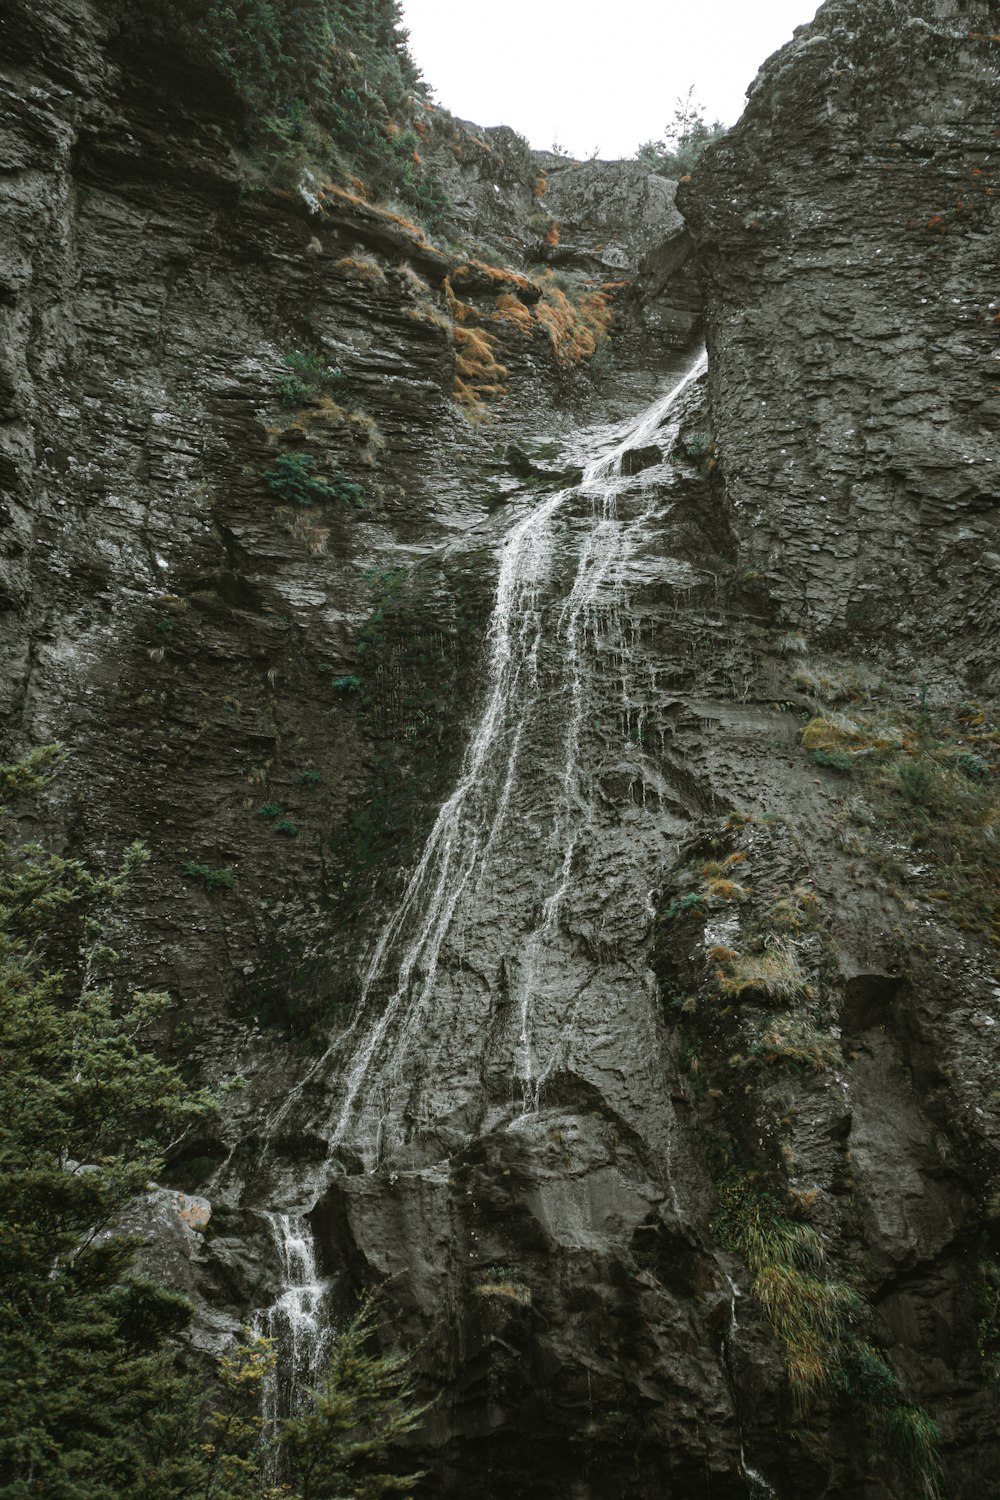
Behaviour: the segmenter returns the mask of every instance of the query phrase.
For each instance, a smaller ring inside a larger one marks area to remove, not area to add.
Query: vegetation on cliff
[[[319,1386],[275,1432],[264,1431],[261,1396],[275,1359],[268,1340],[254,1340],[206,1371],[186,1369],[176,1339],[192,1318],[188,1302],[136,1273],[137,1238],[121,1231],[124,1213],[146,1193],[171,1147],[214,1103],[152,1052],[151,1027],[170,999],[134,991],[123,979],[111,939],[117,906],[147,854],[133,844],[114,876],[102,876],[5,828],[0,835],[0,1393],[0,1494],[10,1500],[181,1500],[261,1500],[281,1494],[289,1500],[407,1493],[418,1476],[395,1473],[385,1457],[391,1442],[415,1428],[424,1409],[414,1403],[405,1357],[370,1352],[375,1316],[370,1302],[334,1342]],[[62,755],[50,745],[0,769],[0,792],[28,816]],[[268,1454],[276,1448],[292,1482],[275,1489],[265,1478]],[[16,823],[8,808],[0,808],[3,825]]]
[[[150,28],[179,45],[193,62],[208,64],[224,77],[247,112],[249,127],[260,152],[278,178],[296,181],[304,169],[362,186],[371,197],[398,196],[434,228],[449,206],[441,188],[421,159],[425,89],[409,52],[398,0],[144,0],[128,12],[128,24]]]
[[[673,117],[665,128],[663,138],[646,141],[637,149],[637,159],[658,175],[674,179],[682,178],[690,174],[707,147],[726,133],[726,126],[718,119],[710,124],[705,120],[703,107],[694,100],[693,85],[683,97],[676,99]]]

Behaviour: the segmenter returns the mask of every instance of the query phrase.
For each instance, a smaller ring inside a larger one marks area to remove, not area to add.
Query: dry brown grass
[[[738,1000],[765,996],[768,1000],[789,1001],[810,997],[811,991],[797,954],[788,940],[779,939],[770,943],[759,953],[738,955],[719,969],[718,978],[720,992],[725,996]]]

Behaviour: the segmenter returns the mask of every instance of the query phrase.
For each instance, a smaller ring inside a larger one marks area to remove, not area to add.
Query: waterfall
[[[428,1010],[436,1001],[443,946],[451,939],[462,961],[464,927],[480,915],[488,878],[499,880],[500,852],[511,843],[509,823],[514,791],[525,771],[526,750],[536,718],[559,701],[559,758],[542,857],[551,860],[548,888],[508,964],[516,997],[515,1072],[522,1114],[537,1108],[539,1089],[560,1055],[558,1038],[542,1058],[532,1002],[572,881],[588,799],[580,775],[581,737],[588,709],[587,654],[602,637],[619,666],[627,657],[631,625],[624,621],[622,571],[644,518],[622,520],[618,514],[622,456],[631,448],[645,445],[660,431],[681,395],[706,367],[703,354],[681,379],[586,465],[581,483],[550,495],[513,527],[502,549],[495,601],[487,637],[486,698],[465,753],[456,786],[440,810],[403,895],[381,933],[363,975],[354,1023],[312,1070],[318,1070],[336,1049],[353,1047],[329,1133],[333,1149],[352,1139],[371,1168],[382,1156],[401,1108],[393,1099],[418,1033],[425,1067],[433,1067],[434,1042],[447,1032],[447,1019],[429,1027]],[[550,604],[557,558],[565,555],[567,542],[576,555],[572,581],[557,614]],[[542,683],[542,657],[555,651],[562,662],[557,683]],[[628,684],[622,667],[621,708],[629,718]],[[422,1106],[430,1118],[436,1106]]]
[[[747,1462],[742,1424],[738,1410],[736,1411],[739,1445],[739,1462],[740,1472],[747,1484],[752,1500],[778,1500],[778,1493],[762,1474]],[[730,1376],[730,1384],[735,1388],[731,1367],[731,1354],[739,1329],[737,1306],[741,1293],[733,1278],[726,1273],[726,1277],[730,1290],[730,1316],[729,1323],[723,1342],[723,1362]]]
[[[419,859],[363,970],[354,1020],[312,1065],[269,1120],[270,1137],[315,1078],[332,1082],[329,1113],[315,1125],[330,1141],[331,1162],[316,1168],[313,1198],[322,1192],[333,1159],[349,1152],[370,1171],[388,1158],[405,1164],[405,1129],[431,1134],[445,1110],[483,1109],[483,1070],[493,1068],[491,1122],[522,1129],[538,1112],[542,1087],[560,1066],[584,1066],[572,1053],[576,1029],[601,1036],[617,1025],[616,1061],[640,1105],[657,1093],[649,1019],[657,1009],[643,953],[664,829],[645,817],[629,826],[626,808],[595,795],[588,758],[600,753],[631,788],[640,761],[642,788],[658,774],[633,743],[659,690],[655,678],[639,684],[636,663],[641,631],[629,605],[629,568],[670,479],[625,478],[621,472],[623,454],[652,440],[669,449],[680,421],[673,409],[707,364],[702,354],[671,389],[630,425],[597,435],[580,483],[547,496],[512,526],[501,547],[495,600],[487,634],[484,701],[471,731],[454,789],[438,812]],[[281,1267],[282,1293],[258,1318],[254,1329],[275,1339],[280,1365],[265,1394],[265,1418],[271,1431],[316,1373],[323,1352],[325,1284],[319,1274],[311,1231],[305,1215],[271,1211],[266,1215]],[[621,947],[625,957],[597,961],[566,930],[568,914],[599,833],[612,852],[592,880],[611,880],[619,900],[610,933],[594,932],[592,946]],[[646,1131],[652,1148],[656,1129],[669,1165],[670,1120]],[[489,1025],[481,1014],[504,988],[505,1012]],[[684,566],[657,557],[656,574]],[[424,1072],[416,1081],[406,1078],[408,1065]]]
[[[318,1272],[313,1234],[305,1218],[287,1213],[266,1211],[265,1216],[278,1257],[282,1290],[276,1300],[256,1317],[253,1324],[253,1334],[274,1340],[277,1360],[264,1389],[263,1412],[266,1434],[272,1437],[279,1418],[292,1412],[297,1394],[318,1375],[328,1327],[322,1317],[327,1285]]]

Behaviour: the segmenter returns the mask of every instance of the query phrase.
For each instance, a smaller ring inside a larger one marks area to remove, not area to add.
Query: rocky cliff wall
[[[897,653],[902,662],[932,648],[975,689],[996,687],[998,303],[993,266],[998,214],[997,90],[1000,59],[995,6],[985,5],[865,2],[829,5],[760,71],[740,124],[705,158],[691,186],[681,185],[682,210],[696,238],[708,301],[716,449],[747,560],[788,622],[826,640]]]
[[[944,1493],[970,1498],[997,1465],[990,1288],[998,1261],[992,862],[996,721],[988,697],[988,412],[974,374],[991,348],[988,304],[950,340],[944,299],[931,355],[907,319],[884,341],[875,314],[914,277],[986,281],[986,232],[959,213],[907,227],[926,181],[950,181],[956,141],[981,140],[993,64],[985,18],[833,4],[763,71],[744,123],[707,158],[682,206],[702,255],[710,368],[623,444],[622,463],[580,475],[696,357],[672,354],[698,306],[670,188],[612,167],[533,158],[513,136],[428,118],[459,216],[478,245],[511,254],[507,280],[345,194],[251,192],[233,103],[172,58],[125,50],[110,10],[74,3],[5,7],[4,469],[5,707],[12,749],[59,736],[71,761],[42,833],[105,861],[138,834],[153,851],[122,940],[137,976],[175,997],[164,1048],[196,1077],[246,1076],[218,1123],[172,1162],[170,1184],[212,1206],[160,1195],[149,1207],[152,1262],[199,1301],[199,1340],[212,1345],[289,1288],[288,1232],[306,1240],[330,1320],[365,1286],[384,1284],[396,1337],[415,1346],[428,1391],[441,1393],[421,1442],[429,1494],[588,1500],[780,1495],[900,1500],[935,1483],[934,1451],[912,1443],[918,1407],[940,1426]],[[537,294],[518,283],[519,257],[536,252],[564,276],[634,281],[611,341],[588,367],[560,362],[557,339],[524,332]],[[488,331],[507,396],[463,417],[452,399],[469,344],[455,328]],[[280,456],[313,460],[297,476],[342,486],[303,505],[271,486]],[[884,113],[900,146],[876,186],[867,162]],[[991,209],[988,153],[969,167],[977,214]],[[969,679],[944,621],[965,621],[973,647]],[[969,466],[943,460],[974,429]],[[898,277],[870,296],[890,249]]]

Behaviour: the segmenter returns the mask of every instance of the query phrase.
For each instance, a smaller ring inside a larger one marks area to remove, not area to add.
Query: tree
[[[719,120],[710,125],[704,120],[704,107],[694,101],[693,84],[684,96],[676,98],[673,120],[666,125],[663,139],[648,141],[639,147],[636,154],[638,160],[656,174],[674,179],[690,174],[707,147],[726,133],[727,127]]]
[[[185,1494],[198,1465],[197,1451],[178,1429],[177,1412],[197,1410],[195,1389],[176,1364],[167,1342],[190,1320],[186,1301],[132,1274],[137,1240],[115,1231],[122,1212],[146,1187],[161,1165],[163,1143],[210,1105],[145,1048],[143,1038],[166,997],[125,991],[113,983],[116,956],[106,941],[111,915],[146,852],[134,844],[114,877],[95,875],[80,862],[7,837],[10,811],[0,806],[0,1418],[0,1494],[7,1500],[113,1500],[142,1492],[148,1470],[156,1467],[158,1500]],[[57,747],[45,747],[0,770],[0,796],[18,799],[40,794],[62,755]]]
[[[10,834],[11,811],[0,805],[0,1498],[8,1500],[357,1500],[409,1493],[420,1475],[392,1473],[386,1450],[416,1426],[425,1408],[414,1404],[406,1356],[366,1352],[375,1324],[370,1301],[335,1341],[323,1380],[297,1414],[266,1433],[262,1399],[276,1359],[269,1340],[249,1338],[202,1378],[182,1368],[176,1340],[193,1313],[186,1300],[134,1274],[138,1240],[117,1230],[125,1209],[146,1191],[172,1144],[214,1104],[149,1051],[149,1026],[168,1002],[165,996],[131,991],[117,976],[117,956],[108,942],[117,904],[147,855],[135,844],[110,878]],[[0,798],[38,797],[62,758],[58,747],[45,747],[0,770]],[[291,1481],[274,1485],[266,1473],[274,1456]]]
[[[303,1412],[282,1422],[279,1441],[290,1477],[297,1485],[302,1500],[380,1500],[387,1495],[409,1495],[423,1474],[400,1474],[387,1465],[387,1449],[416,1428],[428,1406],[415,1403],[408,1356],[402,1354],[378,1355],[367,1348],[376,1327],[376,1305],[370,1297],[362,1305],[358,1314],[335,1339],[320,1386],[309,1392]]]

